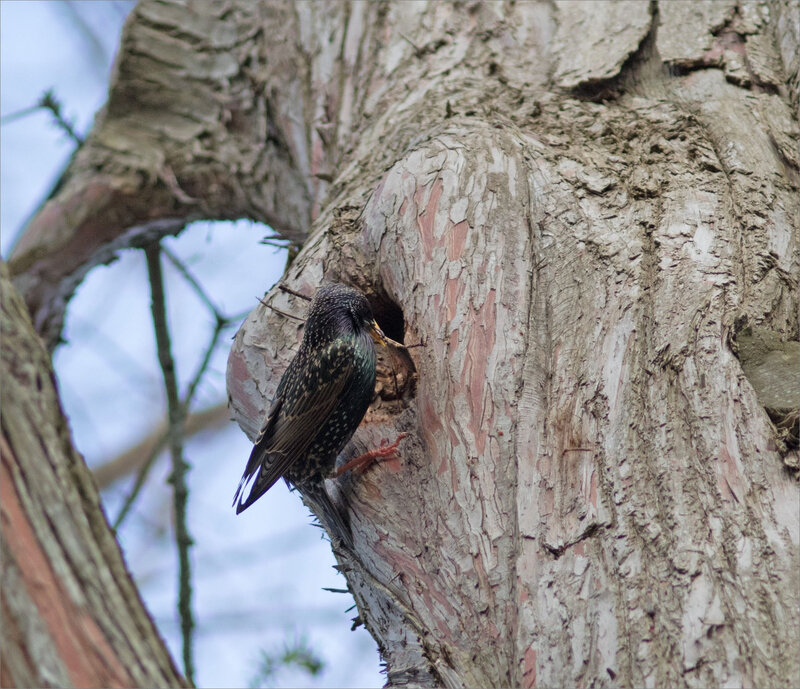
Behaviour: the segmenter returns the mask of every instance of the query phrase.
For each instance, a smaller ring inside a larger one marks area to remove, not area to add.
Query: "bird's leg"
[[[360,472],[365,471],[374,461],[384,461],[388,459],[396,458],[396,451],[402,439],[406,438],[408,433],[400,433],[392,444],[388,444],[388,439],[383,439],[379,448],[370,451],[349,461],[345,464],[335,470],[331,476],[335,478],[340,476],[348,470],[354,469]]]

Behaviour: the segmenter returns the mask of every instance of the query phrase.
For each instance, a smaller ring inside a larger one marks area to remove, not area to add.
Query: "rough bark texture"
[[[9,281],[5,264],[0,264],[2,287],[2,373],[3,403],[1,451],[2,531],[2,669],[0,683],[5,687],[102,687],[185,686],[159,636],[126,569],[119,548],[101,510],[98,493],[84,461],[73,448],[57,395],[49,358],[40,338],[34,333],[25,304]]]
[[[34,221],[11,264],[41,332],[56,341],[64,300],[83,271],[117,247],[178,218],[247,216],[267,221],[290,238],[307,240],[283,282],[309,295],[324,280],[344,281],[364,288],[389,336],[426,345],[393,362],[402,379],[398,391],[384,366],[379,397],[345,456],[408,430],[399,461],[329,485],[353,520],[357,551],[337,553],[362,613],[388,664],[388,683],[457,686],[792,686],[800,684],[798,594],[800,519],[797,482],[785,464],[797,466],[797,445],[776,429],[737,354],[739,333],[752,326],[777,335],[777,352],[794,352],[798,333],[798,102],[800,37],[797,2],[756,3],[196,3],[144,0],[129,21],[109,103],[57,194]],[[236,418],[252,438],[301,333],[296,322],[259,307],[239,330],[229,361],[229,393]],[[282,311],[302,313],[305,302],[277,290],[267,298]]]

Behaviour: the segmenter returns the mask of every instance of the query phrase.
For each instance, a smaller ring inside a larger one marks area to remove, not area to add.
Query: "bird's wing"
[[[282,379],[266,421],[254,447],[234,498],[238,513],[244,510],[262,495],[297,461],[303,459],[316,434],[333,412],[352,378],[353,370],[352,346],[339,340],[322,349],[314,352],[315,356],[293,360]],[[253,485],[244,503],[239,499],[249,484]]]

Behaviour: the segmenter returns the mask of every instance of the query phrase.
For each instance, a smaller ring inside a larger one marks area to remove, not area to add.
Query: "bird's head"
[[[339,284],[332,284],[319,289],[312,302],[306,323],[304,338],[309,341],[318,342],[329,340],[344,334],[356,334],[366,331],[376,343],[386,344],[386,338],[375,320],[369,303],[363,293],[354,288]]]

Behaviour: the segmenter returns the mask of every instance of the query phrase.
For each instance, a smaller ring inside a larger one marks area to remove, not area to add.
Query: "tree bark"
[[[58,398],[48,355],[39,337],[34,333],[26,306],[9,280],[5,264],[0,264],[2,287],[2,373],[3,403],[1,452],[2,456],[2,589],[2,659],[0,681],[3,687],[100,687],[187,686],[175,668],[125,566],[119,547],[100,507],[98,492],[83,459],[74,449]]]
[[[769,331],[779,352],[795,352],[798,335],[798,3],[637,3],[196,3],[144,0],[128,22],[108,105],[58,193],[33,222],[11,263],[40,332],[55,343],[66,297],[85,270],[117,248],[195,217],[254,217],[305,245],[282,282],[309,295],[325,280],[353,283],[368,293],[382,327],[396,340],[425,343],[405,360],[391,353],[399,387],[384,360],[378,399],[342,459],[403,430],[402,460],[329,484],[354,526],[356,551],[337,553],[366,624],[387,660],[389,685],[484,686],[791,686],[800,684],[798,598],[800,553],[796,441],[775,429],[751,372],[737,359],[739,335],[749,326]],[[296,323],[260,306],[245,322],[230,354],[228,380],[233,412],[251,438],[301,334]],[[301,314],[304,302],[275,289],[266,300],[281,310]],[[800,402],[789,387],[785,409],[796,417]],[[798,370],[791,353],[783,371]]]

